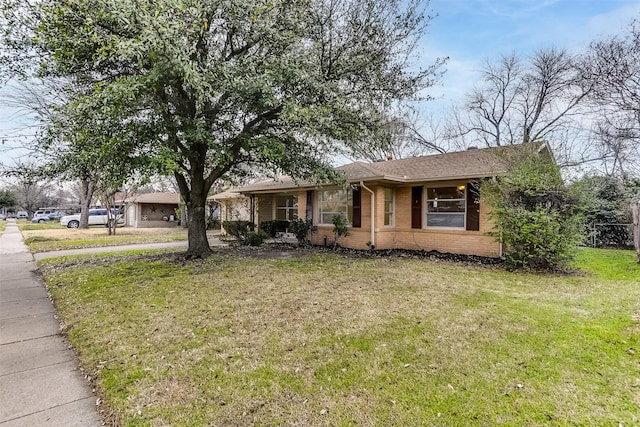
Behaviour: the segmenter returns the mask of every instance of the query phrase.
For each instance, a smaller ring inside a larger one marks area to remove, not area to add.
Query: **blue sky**
[[[622,33],[628,25],[632,17],[640,17],[640,1],[636,0],[431,0],[430,7],[437,16],[433,20],[423,43],[421,55],[416,64],[430,65],[435,57],[450,57],[446,73],[440,84],[428,92],[438,100],[424,104],[424,112],[437,114],[452,103],[460,101],[476,80],[483,61],[514,51],[526,56],[538,49],[552,47],[563,48],[576,53],[585,49],[591,40]],[[11,110],[0,105],[0,139],[10,137],[5,147],[19,144],[20,139],[12,136],[23,133],[16,129],[16,120]],[[21,150],[3,151],[0,144],[0,162],[12,163],[11,159],[26,153]]]
[[[437,15],[433,20],[423,46],[425,59],[446,56],[450,58],[441,86],[431,89],[430,94],[441,99],[432,106],[426,105],[425,110],[439,109],[441,105],[461,99],[466,91],[472,87],[483,61],[514,51],[523,55],[529,55],[539,49],[551,47],[563,48],[571,52],[582,52],[592,40],[624,32],[633,16],[640,18],[640,1],[636,0],[431,0],[430,6]]]

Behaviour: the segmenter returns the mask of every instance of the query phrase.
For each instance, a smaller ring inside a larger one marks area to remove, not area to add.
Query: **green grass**
[[[48,243],[51,242],[58,242],[60,239],[52,237],[36,236],[35,236],[24,239],[24,243],[29,246],[32,247],[36,247],[38,243],[39,244],[46,242]]]
[[[579,251],[575,264],[577,268],[590,273],[602,279],[613,280],[637,279],[640,275],[640,263],[636,262],[637,258],[635,252],[630,250],[598,249],[584,248]]]
[[[0,233],[6,230],[7,225],[7,221],[5,220],[0,220]]]
[[[29,221],[17,221],[18,228],[22,231],[31,230],[43,230],[60,229],[65,228],[60,225],[58,221],[51,221],[39,223],[32,223]]]
[[[89,374],[93,376],[107,414],[114,425],[156,426],[240,425],[439,426],[636,425],[640,423],[640,272],[630,252],[584,249],[576,263],[583,273],[568,276],[506,273],[500,270],[416,259],[351,259],[331,254],[301,256],[285,259],[259,259],[221,251],[205,261],[185,262],[165,254],[124,254],[54,259],[40,264],[69,337]]]

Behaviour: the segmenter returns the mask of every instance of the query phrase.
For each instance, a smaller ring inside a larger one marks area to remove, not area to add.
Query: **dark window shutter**
[[[480,219],[480,182],[470,182],[467,184],[466,205],[466,230],[475,231],[479,231]]]
[[[411,228],[422,228],[422,197],[423,187],[412,187],[411,206]]]
[[[352,226],[356,228],[361,228],[361,187],[355,187],[352,191],[353,213]]]
[[[306,196],[306,219],[312,221],[313,221],[313,205],[314,191],[312,190],[308,190]]]

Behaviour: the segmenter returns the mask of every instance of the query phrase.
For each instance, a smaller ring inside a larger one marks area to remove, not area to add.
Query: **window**
[[[297,196],[293,195],[277,195],[275,202],[276,209],[275,218],[277,220],[283,220],[290,221],[294,220],[298,218],[298,209]]]
[[[466,200],[465,195],[466,186],[462,185],[457,187],[427,188],[427,227],[465,228],[465,214]]]
[[[347,222],[351,223],[353,216],[353,207],[351,199],[351,190],[335,189],[337,190],[323,190],[318,192],[319,206],[319,224],[332,224],[332,218],[336,215],[340,215],[347,219]]]
[[[384,226],[390,226],[394,225],[394,193],[393,189],[389,188],[384,188]]]

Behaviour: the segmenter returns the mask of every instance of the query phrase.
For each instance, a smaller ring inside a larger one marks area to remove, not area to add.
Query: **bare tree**
[[[379,141],[373,144],[368,141],[364,141],[347,156],[353,161],[362,160],[374,162],[385,160],[406,158],[436,153],[443,153],[448,151],[445,123],[433,117],[433,115],[425,116],[412,108],[406,107],[392,119],[388,121],[382,132],[378,134]]]
[[[446,118],[437,118],[430,114],[425,116],[419,112],[415,111],[407,116],[405,123],[405,131],[404,135],[409,142],[415,149],[416,155],[422,155],[434,153],[444,153],[448,151],[452,148],[450,143],[451,141],[449,128]]]
[[[615,36],[591,43],[589,51],[580,62],[581,77],[594,88],[589,98],[599,118],[594,130],[594,138],[598,143],[604,160],[608,160],[610,172],[621,176],[640,175],[640,112],[640,20],[634,19],[630,25],[627,33],[621,36]]]
[[[23,80],[13,81],[3,88],[0,94],[0,101],[4,105],[13,109],[17,118],[26,118],[36,126],[44,119],[54,113],[54,106],[58,105],[64,101],[65,88],[69,87],[69,82],[64,80],[57,79],[53,79],[45,81],[33,78],[28,80]]]
[[[640,133],[637,124],[629,114],[620,114],[612,113],[603,117],[595,123],[592,131],[593,135],[594,145],[597,149],[604,168],[605,175],[625,177],[634,176],[640,176]]]
[[[522,94],[523,84],[523,74],[521,60],[513,53],[499,58],[497,65],[487,60],[482,71],[483,86],[474,88],[468,96],[465,108],[470,112],[468,124],[460,126],[462,135],[472,133],[485,145],[490,146],[508,144],[516,140],[512,123],[513,106],[518,95]]]
[[[179,192],[178,186],[174,178],[167,176],[156,175],[149,178],[149,183],[139,188],[137,192],[140,193],[165,192]]]
[[[525,61],[514,53],[501,56],[497,62],[487,61],[482,70],[482,84],[474,89],[468,96],[465,106],[467,116],[458,115],[457,125],[459,138],[465,137],[477,143],[488,146],[499,146],[517,143],[543,140],[566,127],[572,115],[577,114],[577,109],[591,89],[587,82],[579,78],[579,71],[575,64],[575,59],[565,51],[552,48],[535,52],[533,56]]]
[[[55,205],[58,201],[52,195],[54,188],[52,184],[42,173],[41,169],[32,163],[26,162],[19,162],[11,167],[5,167],[3,171],[4,175],[13,178],[14,182],[10,188],[17,197],[17,206],[28,212],[29,216],[40,207]]]
[[[634,246],[636,253],[638,263],[640,263],[640,200],[635,200],[631,205],[633,217],[633,235]]]

